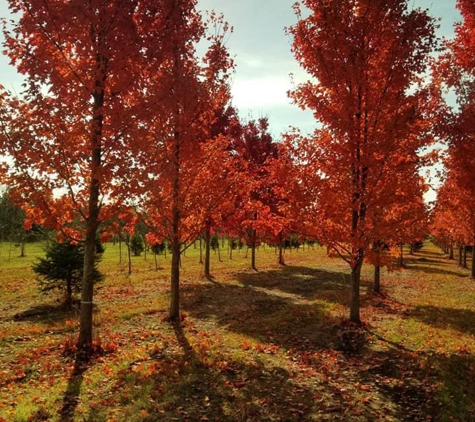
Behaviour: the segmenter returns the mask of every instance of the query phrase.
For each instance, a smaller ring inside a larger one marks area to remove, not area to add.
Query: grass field
[[[5,244],[0,246],[0,421],[257,421],[473,421],[475,412],[475,282],[469,278],[469,271],[460,268],[433,245],[426,242],[422,250],[407,259],[405,270],[382,274],[384,296],[371,294],[371,267],[363,270],[362,308],[363,328],[346,323],[349,296],[348,269],[342,261],[326,257],[324,249],[318,247],[285,253],[286,267],[279,267],[274,249],[261,247],[257,256],[258,272],[251,271],[244,251],[234,251],[232,261],[224,248],[220,263],[217,254],[212,254],[213,281],[203,279],[198,248],[188,248],[182,264],[182,323],[174,326],[166,321],[169,292],[169,257],[158,256],[158,271],[152,254],[132,258],[132,274],[128,274],[125,250],[120,260],[118,245],[108,244],[100,267],[107,277],[96,293],[95,334],[104,352],[87,365],[76,365],[72,354],[77,330],[77,310],[64,311],[55,295],[42,296],[30,265],[43,252],[40,245],[28,244],[25,258],[18,257],[20,251]]]

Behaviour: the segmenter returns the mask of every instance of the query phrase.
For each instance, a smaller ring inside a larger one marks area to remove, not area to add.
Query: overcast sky
[[[199,0],[198,7],[204,11],[213,9],[217,12],[224,13],[226,19],[235,29],[227,44],[229,50],[237,65],[232,88],[234,102],[243,118],[266,116],[269,118],[272,134],[277,137],[291,126],[299,127],[305,132],[313,131],[314,123],[311,113],[302,111],[287,98],[287,92],[292,86],[289,74],[293,74],[296,82],[305,81],[305,74],[299,67],[290,51],[291,39],[285,35],[284,28],[295,23],[296,19],[292,9],[293,0]],[[432,16],[441,19],[440,35],[448,37],[453,36],[453,23],[460,18],[455,6],[456,0],[411,0],[411,6],[427,9]],[[0,56],[0,83],[8,89],[20,91],[21,79],[9,65],[6,57]],[[6,17],[8,13],[6,0],[0,0],[0,17]]]

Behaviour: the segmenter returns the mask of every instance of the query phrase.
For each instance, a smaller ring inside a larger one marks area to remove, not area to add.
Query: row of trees
[[[297,87],[290,94],[296,104],[314,112],[317,130],[307,137],[295,129],[276,144],[269,133],[267,118],[242,124],[231,102],[229,80],[234,68],[225,44],[230,29],[222,17],[212,14],[204,21],[193,0],[118,1],[92,0],[84,4],[47,0],[9,0],[10,8],[21,16],[11,32],[4,27],[6,52],[26,79],[24,95],[17,98],[2,90],[1,143],[10,161],[3,175],[17,201],[23,205],[28,219],[59,230],[63,237],[84,244],[84,267],[78,347],[87,353],[91,350],[95,242],[98,232],[112,234],[127,230],[132,235],[139,220],[148,227],[147,242],[152,245],[169,244],[172,254],[170,320],[179,318],[179,258],[189,244],[202,235],[206,244],[205,275],[210,277],[209,256],[211,237],[218,229],[247,243],[251,249],[251,266],[256,269],[255,248],[262,239],[281,247],[292,232],[318,241],[350,264],[352,296],[349,319],[360,322],[359,296],[361,268],[365,260],[375,265],[375,286],[379,289],[379,268],[390,263],[387,250],[422,237],[426,233],[427,212],[422,199],[427,186],[419,173],[430,157],[423,150],[433,144],[434,102],[424,77],[430,54],[436,46],[434,21],[423,10],[410,10],[406,0],[350,1],[305,0],[294,8],[299,22],[288,29],[296,59],[313,79]],[[204,57],[198,57],[196,47],[202,41],[209,45]]]
[[[467,247],[472,246],[472,265],[471,276],[475,278],[475,114],[475,45],[474,41],[475,29],[475,4],[468,0],[459,0],[457,4],[464,20],[455,27],[456,37],[446,45],[448,50],[440,59],[434,75],[435,98],[439,99],[437,131],[440,137],[446,140],[447,148],[444,161],[445,169],[444,181],[439,191],[437,204],[432,217],[432,231],[439,242],[447,247],[449,254],[453,257],[453,247],[459,247],[459,257],[465,257],[460,264],[466,263]],[[450,90],[456,94],[457,106],[454,110],[443,101],[443,93]]]

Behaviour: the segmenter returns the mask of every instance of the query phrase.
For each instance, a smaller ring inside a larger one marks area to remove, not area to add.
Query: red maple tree
[[[140,142],[150,118],[146,101],[151,88],[152,75],[161,75],[176,51],[176,45],[196,38],[199,25],[193,0],[165,0],[137,2],[133,0],[73,2],[62,0],[9,0],[10,10],[20,16],[11,31],[4,27],[6,51],[12,62],[25,77],[25,90],[21,98],[11,101],[4,147],[12,160],[8,180],[19,200],[30,205],[30,215],[85,243],[84,278],[81,299],[80,330],[77,348],[90,354],[92,345],[93,276],[95,240],[101,223],[107,220],[137,187],[130,172],[139,158]],[[177,26],[181,28],[180,37],[176,37]],[[160,109],[168,114],[174,111]]]
[[[384,208],[392,189],[399,189],[386,174],[403,162],[425,143],[425,136],[410,136],[419,127],[422,116],[423,93],[416,88],[425,69],[428,55],[434,44],[434,23],[426,13],[417,9],[409,10],[406,0],[351,0],[339,2],[324,0],[304,0],[305,12],[299,4],[295,6],[299,22],[288,30],[293,37],[293,51],[298,61],[313,79],[298,86],[290,95],[300,107],[312,110],[320,127],[309,139],[301,139],[300,161],[308,168],[313,164],[311,169],[316,186],[311,188],[316,195],[311,202],[314,230],[320,240],[338,252],[351,267],[351,294],[350,321],[360,322],[359,295],[361,269],[365,258],[375,239],[372,234],[375,213]]]

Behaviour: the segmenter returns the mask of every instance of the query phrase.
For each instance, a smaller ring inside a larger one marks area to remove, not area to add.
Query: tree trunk
[[[99,52],[96,56],[96,71],[95,90],[93,94],[91,140],[91,151],[89,193],[88,204],[88,214],[85,222],[86,236],[85,240],[83,282],[82,281],[80,316],[79,323],[79,336],[77,344],[78,352],[87,359],[92,355],[93,317],[93,304],[94,274],[96,254],[96,238],[99,225],[99,217],[100,209],[99,205],[100,191],[101,156],[103,124],[103,112],[108,59]],[[101,46],[105,43],[104,34],[98,38],[98,51],[101,51]]]
[[[401,244],[400,247],[399,265],[399,266],[403,267],[404,263],[403,246],[403,244]]]
[[[180,248],[181,246],[179,242],[174,241],[172,244],[172,252],[171,275],[171,297],[169,317],[170,321],[176,321],[179,319],[180,301]]]
[[[278,262],[280,265],[285,265],[283,254],[283,238],[282,233],[279,233],[278,240],[278,247],[279,251]]]
[[[210,246],[211,240],[211,225],[209,221],[206,222],[205,233],[205,256],[204,273],[206,278],[210,278],[211,277],[210,270],[210,256],[211,244]]]
[[[119,264],[123,263],[122,262],[122,246],[121,237],[122,237],[120,233],[119,235],[118,241],[119,243]]]
[[[144,260],[147,261],[147,246],[148,248],[147,242],[145,236],[141,235],[144,246]]]
[[[72,304],[72,284],[71,275],[70,273],[66,281],[65,303],[66,308],[70,308]]]
[[[352,268],[351,273],[350,281],[351,285],[351,293],[350,316],[350,321],[356,323],[361,323],[360,314],[360,286],[361,270],[363,262],[363,255],[362,251],[358,251],[358,257],[355,266]]]
[[[20,257],[22,257],[22,258],[26,256],[25,252],[26,242],[26,241],[22,235],[22,237],[20,243]]]
[[[374,281],[373,290],[374,292],[379,294],[381,293],[380,280],[380,276],[381,268],[379,264],[378,264],[374,266]]]
[[[131,249],[130,245],[131,241],[130,235],[128,232],[127,237],[128,241],[127,242],[128,262],[128,273],[130,276],[132,271],[131,262]]]
[[[463,245],[461,244],[459,244],[458,253],[458,264],[461,268],[463,265]]]
[[[453,242],[451,241],[449,245],[449,259],[453,260],[454,258],[454,253]]]
[[[472,255],[471,272],[471,278],[474,279],[475,279],[475,242],[473,242],[472,247]]]
[[[170,321],[179,321],[180,297],[180,251],[181,247],[180,228],[181,215],[179,206],[180,194],[180,133],[175,130],[174,137],[173,164],[173,182],[172,215],[172,242],[171,285],[171,297],[169,317]]]
[[[200,235],[199,242],[199,264],[203,264],[203,260],[202,247],[202,238]]]
[[[158,270],[158,266],[157,255],[155,252],[154,254],[155,270]]]
[[[414,251],[415,249],[414,244],[412,241],[410,244],[410,249],[409,253],[410,255],[414,255]]]
[[[81,294],[80,321],[80,328],[79,337],[77,345],[78,350],[86,359],[91,356],[92,350],[93,308],[94,269],[95,265],[95,242],[98,224],[97,223],[98,208],[97,206],[95,224],[88,223],[85,245],[84,258],[84,270]],[[98,192],[94,196],[98,199]]]
[[[463,248],[463,267],[466,268],[467,268],[467,256],[468,252],[467,249],[467,245],[464,245]]]
[[[256,243],[257,231],[254,229],[252,232],[251,252],[251,268],[256,271],[257,271],[256,264]]]

